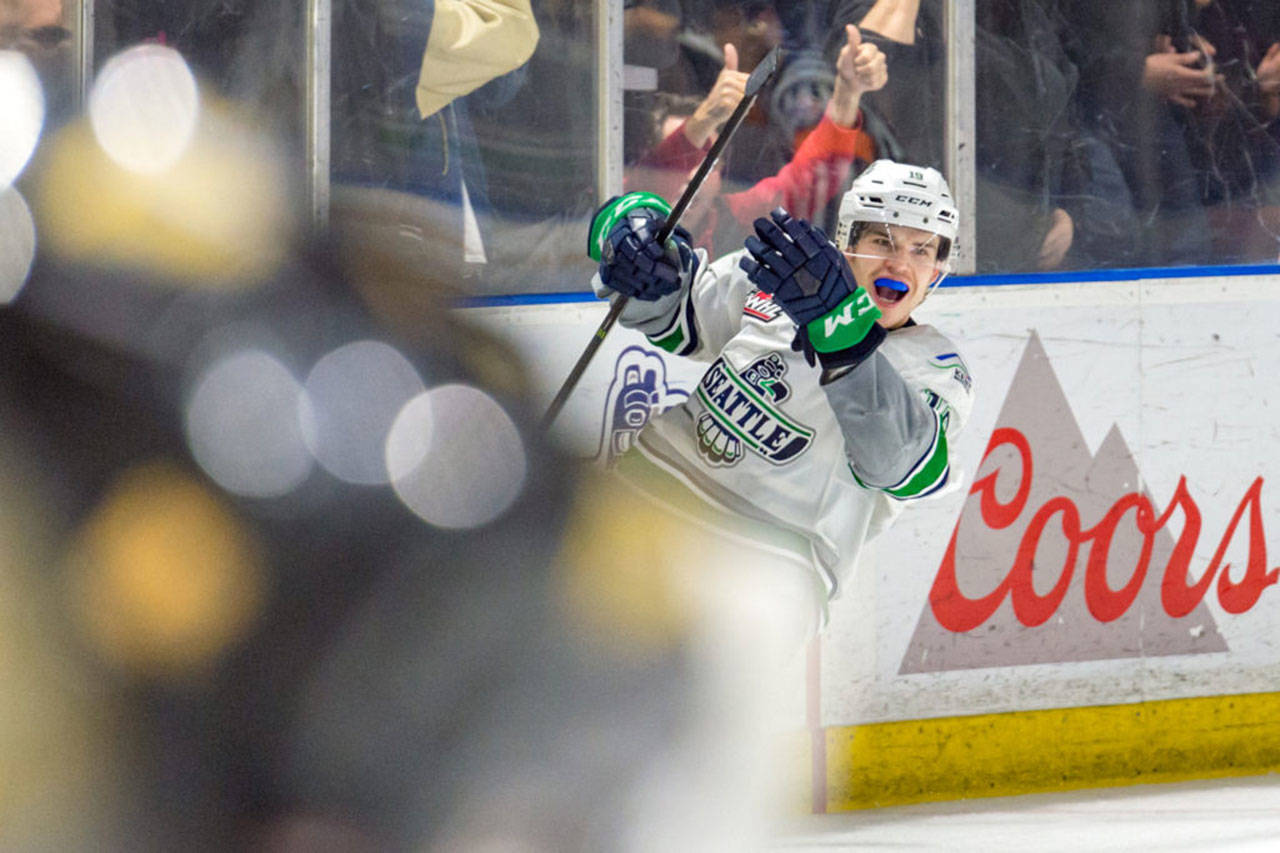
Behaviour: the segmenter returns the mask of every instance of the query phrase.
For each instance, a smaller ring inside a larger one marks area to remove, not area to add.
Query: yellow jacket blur
[[[532,12],[530,0],[435,0],[435,14],[423,59],[415,100],[424,119],[440,110],[454,99],[467,94],[490,80],[514,70],[523,64],[532,56],[539,38],[539,30]]]

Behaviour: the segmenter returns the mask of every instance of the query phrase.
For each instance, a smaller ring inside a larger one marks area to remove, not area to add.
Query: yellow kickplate
[[[815,802],[825,802],[826,811],[841,811],[931,801],[1258,774],[1280,770],[1280,693],[1259,693],[1102,706],[955,717],[826,728],[826,792],[815,791]]]

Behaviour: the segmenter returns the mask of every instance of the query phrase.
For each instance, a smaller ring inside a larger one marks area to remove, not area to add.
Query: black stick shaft
[[[755,102],[755,94],[742,99],[738,104],[664,223],[656,238],[659,244],[664,246],[730,139]],[[608,312],[560,388],[542,419],[541,426],[545,431],[552,425],[629,300],[627,295],[619,294],[614,300]]]

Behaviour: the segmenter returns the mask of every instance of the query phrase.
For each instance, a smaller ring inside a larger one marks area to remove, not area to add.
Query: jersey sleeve
[[[619,317],[621,325],[643,332],[652,344],[672,354],[710,362],[741,329],[747,296],[756,289],[737,264],[745,251],[730,253],[708,264],[705,249],[697,249],[698,269],[691,281],[684,282],[681,289],[656,301],[629,300]],[[598,296],[616,298],[616,294],[601,283],[597,273],[591,284]]]
[[[943,490],[951,480],[950,440],[962,429],[972,408],[972,382],[967,366],[952,342],[929,326],[914,326],[892,332],[874,355],[860,366],[823,387],[844,435],[846,454],[853,474],[864,487],[879,489],[894,499],[907,500],[929,496]]]

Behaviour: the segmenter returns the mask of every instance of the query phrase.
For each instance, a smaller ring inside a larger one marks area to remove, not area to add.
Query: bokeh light
[[[71,589],[73,609],[83,630],[107,659],[127,669],[174,675],[208,666],[245,634],[262,608],[265,586],[259,551],[244,523],[191,474],[169,463],[146,463],[121,475],[79,531],[71,553]]]
[[[44,122],[45,106],[43,91],[34,66],[24,54],[10,50],[0,50],[0,142],[0,187],[8,187],[24,169],[34,150]]]
[[[20,193],[13,186],[0,190],[0,304],[11,302],[17,295],[27,280],[35,254],[36,238],[35,226],[30,210]]]
[[[279,150],[255,129],[242,111],[229,102],[207,99],[189,151],[174,168],[154,176],[129,171],[110,159],[95,140],[88,122],[76,121],[63,128],[46,144],[37,195],[32,199],[43,244],[51,252],[80,262],[145,271],[147,281],[172,283],[191,288],[225,290],[261,283],[278,267],[289,248],[293,222],[290,195]]]
[[[186,409],[186,436],[195,459],[210,477],[229,492],[252,497],[274,497],[289,493],[306,479],[314,463],[303,436],[303,423],[308,406],[303,389],[280,360],[262,351],[249,350],[230,355],[213,364],[198,380]]]
[[[129,49],[108,60],[97,77],[90,94],[88,111],[95,136],[105,152],[118,164],[131,171],[147,174],[163,172],[179,160],[186,150],[194,132],[199,110],[199,99],[195,79],[186,62],[176,50],[157,44],[142,44]]]
[[[493,398],[472,386],[453,384],[437,387],[411,400],[396,418],[386,444],[386,466],[396,492],[405,505],[430,524],[446,528],[468,528],[480,526],[498,517],[513,503],[524,485],[528,464],[524,445],[514,422]]]
[[[305,434],[312,452],[323,467],[341,479],[358,484],[382,484],[388,481],[385,454],[387,436],[398,414],[407,402],[423,392],[426,388],[412,364],[393,347],[377,341],[366,340],[352,343],[331,352],[317,362],[305,382],[305,391],[311,406],[312,426]]]

